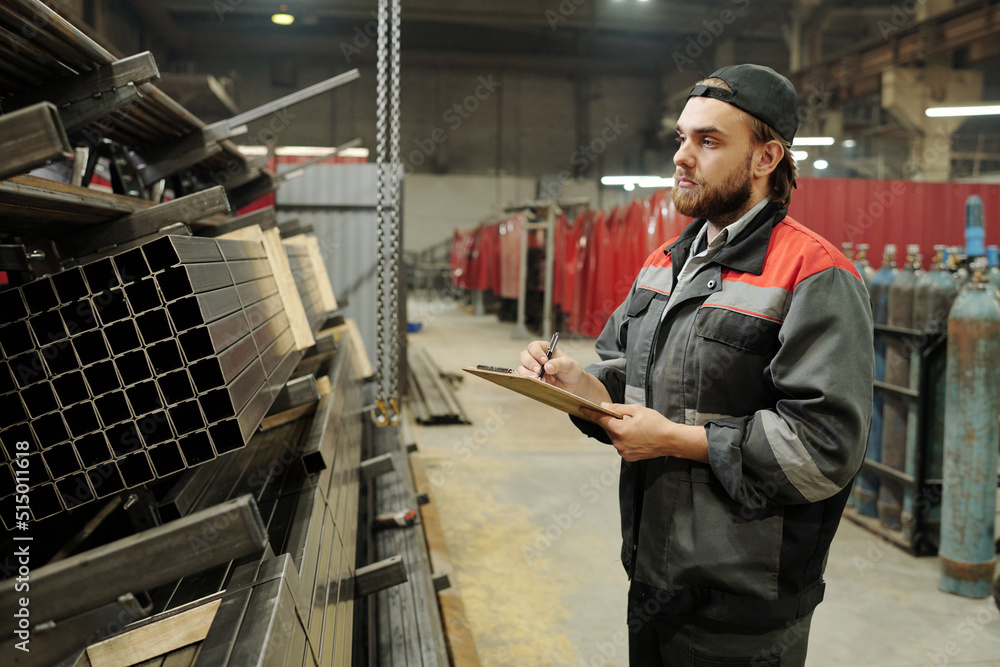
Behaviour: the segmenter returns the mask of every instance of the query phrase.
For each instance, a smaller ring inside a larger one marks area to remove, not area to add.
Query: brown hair
[[[762,145],[772,141],[778,141],[784,149],[784,154],[782,159],[771,174],[769,200],[787,205],[790,201],[798,170],[797,165],[791,150],[791,143],[785,140],[768,124],[753,116],[740,110],[740,115],[744,120],[751,131],[753,141],[758,145]],[[731,87],[724,81],[718,78],[709,78],[700,81],[695,85],[703,85],[720,88],[727,91],[731,91]]]

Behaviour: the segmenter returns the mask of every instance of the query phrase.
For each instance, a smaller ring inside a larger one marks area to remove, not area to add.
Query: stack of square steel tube
[[[259,242],[166,235],[129,251],[0,292],[0,422],[6,426],[0,433],[0,507],[14,506],[16,459],[27,454],[32,518],[37,520],[189,468],[246,445],[297,362],[293,337],[264,248]],[[0,512],[5,524],[15,516],[14,510]]]

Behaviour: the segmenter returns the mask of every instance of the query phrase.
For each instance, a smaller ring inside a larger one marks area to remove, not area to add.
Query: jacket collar
[[[762,209],[742,231],[716,254],[712,261],[732,269],[757,275],[762,274],[764,262],[769,244],[772,227],[787,216],[787,208],[781,203],[771,202]],[[672,255],[674,267],[680,267],[685,264],[690,254],[692,245],[702,227],[708,222],[703,217],[692,221],[675,241],[664,249],[664,253]]]

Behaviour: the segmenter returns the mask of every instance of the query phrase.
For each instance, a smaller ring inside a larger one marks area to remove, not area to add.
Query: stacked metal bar
[[[0,412],[7,427],[1,432],[0,507],[13,504],[12,464],[22,446],[29,460],[30,507],[35,520],[192,467],[246,445],[273,400],[272,387],[284,384],[298,360],[288,322],[261,243],[167,235],[131,250],[0,293]],[[15,516],[14,511],[3,511],[5,523]]]
[[[400,555],[407,567],[408,581],[375,594],[376,654],[369,657],[371,665],[417,665],[432,667],[448,665],[445,639],[422,524],[418,522],[412,526],[381,530],[373,535],[374,561]],[[416,495],[408,460],[400,441],[399,429],[393,426],[374,430],[373,445],[374,455],[391,454],[395,470],[373,479],[373,514],[394,513],[409,507],[416,507]]]
[[[418,423],[427,425],[444,424],[467,424],[471,423],[454,393],[450,382],[443,379],[441,370],[425,348],[411,345],[408,349],[408,375],[410,404]]]
[[[9,0],[0,4],[0,29],[6,37],[0,51],[0,60],[5,66],[0,68],[0,97],[7,97],[71,78],[79,73],[91,71],[116,61],[115,56],[80,31],[39,0]],[[202,130],[206,125],[156,87],[147,83],[138,86],[138,93],[129,103],[95,124],[93,134],[122,141],[132,147],[162,146]],[[221,143],[222,151],[207,157],[200,165],[207,173],[223,173],[235,163],[245,167],[246,162],[234,145],[227,141]],[[249,176],[257,170],[242,169]]]
[[[353,355],[342,347],[324,372],[328,372],[333,391],[323,398],[314,415],[254,436],[249,446],[218,463],[187,472],[159,507],[163,519],[180,517],[246,492],[257,500],[273,551],[283,563],[266,577],[259,576],[268,566],[269,559],[241,559],[182,580],[153,593],[154,613],[163,613],[228,588],[224,602],[205,642],[197,664],[244,664],[239,650],[250,638],[261,654],[277,651],[288,657],[274,664],[351,665],[354,607],[352,580],[354,574],[358,531],[359,483],[358,471],[367,415],[362,411],[363,391],[351,366]],[[287,621],[276,635],[263,620],[278,614]],[[316,452],[323,462],[318,466],[304,466],[303,454]],[[251,582],[282,581],[266,594]],[[297,371],[312,364],[304,360]]]
[[[283,246],[287,255],[290,269],[295,281],[296,287],[299,293],[312,331],[316,332],[327,316],[327,312],[323,307],[316,273],[307,246],[300,244],[284,242]]]

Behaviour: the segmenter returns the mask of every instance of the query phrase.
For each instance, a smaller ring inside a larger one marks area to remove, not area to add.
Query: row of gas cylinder
[[[987,597],[993,585],[1000,402],[1000,251],[997,246],[984,247],[983,215],[980,197],[971,196],[966,205],[966,248],[935,246],[930,270],[923,271],[919,245],[907,246],[905,257],[898,257],[895,245],[886,245],[878,271],[869,265],[865,246],[859,246],[857,257],[844,246],[870,291],[875,325],[875,396],[867,459],[902,472],[905,476],[881,475],[869,466],[857,476],[851,502],[857,514],[877,518],[884,529],[908,532],[918,523],[937,543],[942,565],[941,589],[970,597]],[[915,489],[902,480],[915,477],[920,464],[925,485]],[[918,421],[917,398],[922,398],[924,418]],[[924,431],[918,435],[915,424],[922,422]]]

